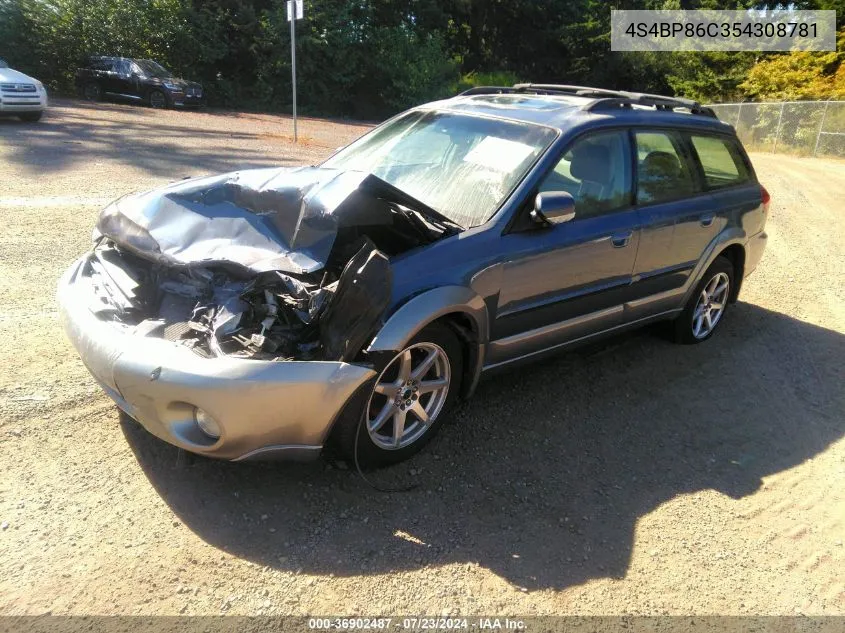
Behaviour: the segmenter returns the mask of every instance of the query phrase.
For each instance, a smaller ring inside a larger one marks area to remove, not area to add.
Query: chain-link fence
[[[821,155],[845,157],[845,101],[798,101],[792,102],[736,103],[711,105],[719,119],[736,127],[738,135],[748,151],[764,151],[811,156]]]

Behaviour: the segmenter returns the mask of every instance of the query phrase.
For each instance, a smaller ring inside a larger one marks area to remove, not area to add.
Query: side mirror
[[[535,206],[530,215],[535,222],[543,224],[554,225],[561,224],[572,220],[575,216],[575,201],[571,194],[561,191],[554,191],[552,192],[544,192],[538,193],[535,199]]]

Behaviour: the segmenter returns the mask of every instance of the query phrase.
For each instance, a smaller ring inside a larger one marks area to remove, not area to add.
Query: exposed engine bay
[[[92,308],[100,317],[132,328],[137,335],[163,338],[183,344],[205,357],[228,356],[266,360],[352,360],[374,334],[390,302],[392,283],[390,257],[459,232],[460,227],[373,175],[316,168],[255,170],[182,182],[148,193],[122,198],[103,210],[94,233],[95,247],[83,274],[90,279],[99,302]]]

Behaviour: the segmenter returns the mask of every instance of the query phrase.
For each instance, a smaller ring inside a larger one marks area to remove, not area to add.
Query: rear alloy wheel
[[[675,330],[674,337],[677,342],[691,344],[702,342],[711,337],[717,326],[722,320],[727,309],[731,294],[734,273],[732,263],[724,257],[718,257],[708,270],[694,292],[683,312],[674,323]]]
[[[361,410],[360,406],[340,419],[333,435],[336,445],[347,459],[354,460],[357,442],[358,462],[364,469],[397,463],[409,458],[420,450],[436,433],[458,396],[463,368],[463,356],[460,343],[455,333],[445,324],[436,323],[426,327],[401,351],[392,358],[379,375]]]
[[[164,93],[158,90],[155,90],[150,93],[149,98],[149,103],[152,108],[161,109],[166,108],[168,104],[166,96]]]
[[[730,279],[726,273],[720,272],[715,275],[701,292],[694,310],[692,320],[692,335],[698,339],[705,339],[711,334],[720,320],[726,307],[730,286]]]
[[[83,95],[86,100],[93,101],[99,101],[102,96],[101,90],[98,84],[94,82],[87,82],[83,87]]]

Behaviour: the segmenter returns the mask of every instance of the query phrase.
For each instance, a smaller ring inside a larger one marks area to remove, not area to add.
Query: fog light
[[[213,439],[219,439],[220,435],[220,428],[217,422],[206,412],[200,408],[195,408],[194,414],[195,420],[199,428],[207,435]]]

